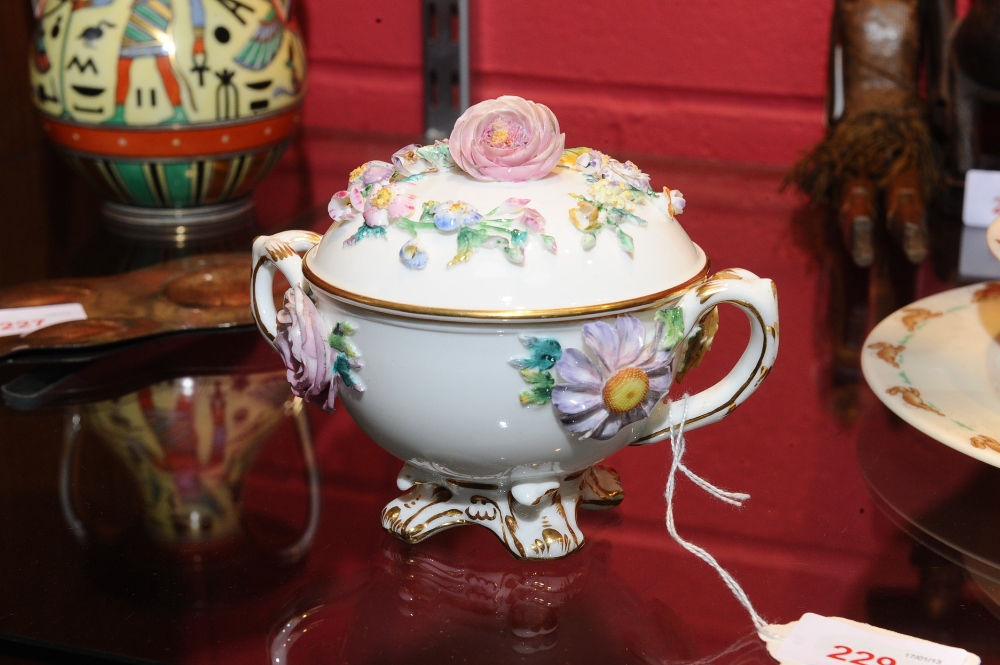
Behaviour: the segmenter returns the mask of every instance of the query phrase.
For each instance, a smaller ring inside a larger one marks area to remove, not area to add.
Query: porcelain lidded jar
[[[323,237],[293,230],[255,240],[252,286],[254,313],[261,331],[284,357],[294,392],[329,410],[336,394],[361,427],[380,445],[405,462],[397,483],[405,493],[382,510],[383,527],[411,543],[458,524],[479,524],[492,530],[517,558],[556,558],[578,549],[584,540],[575,518],[576,507],[612,507],[623,499],[617,473],[599,462],[626,445],[658,442],[684,420],[688,429],[715,422],[732,412],[767,376],[777,352],[777,303],[773,282],[736,268],[709,275],[709,261],[676,221],[686,203],[677,190],[655,191],[639,167],[586,148],[568,149],[549,108],[514,96],[473,105],[457,122],[449,142],[402,148],[388,161],[371,161],[356,169],[328,206],[334,223]],[[746,312],[752,325],[749,346],[728,376],[708,390],[673,402],[668,400],[671,383],[697,365],[715,335],[719,303],[731,303]],[[276,269],[292,283],[280,311],[275,311],[270,295]]]
[[[291,15],[291,0],[33,0],[35,32],[29,63],[31,83],[46,133],[76,169],[110,201],[143,208],[184,208],[220,204],[245,196],[280,156],[297,121],[304,91],[305,59],[299,30]]]

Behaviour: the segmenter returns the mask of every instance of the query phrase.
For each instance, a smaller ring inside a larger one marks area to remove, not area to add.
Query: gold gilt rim
[[[638,308],[665,300],[686,290],[692,286],[707,279],[710,271],[710,263],[707,257],[701,270],[691,278],[669,289],[636,298],[602,304],[577,307],[533,310],[472,310],[419,306],[379,299],[354,293],[330,284],[315,274],[309,266],[308,253],[302,263],[303,274],[309,283],[330,295],[361,307],[392,312],[417,318],[432,318],[495,320],[530,320],[574,318],[590,315],[597,315]]]

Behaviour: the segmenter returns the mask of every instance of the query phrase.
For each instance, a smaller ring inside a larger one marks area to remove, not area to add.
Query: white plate
[[[878,324],[865,341],[861,363],[864,376],[873,390],[888,407],[905,421],[927,435],[963,453],[1000,468],[1000,342],[1000,282],[988,282],[959,288],[922,299],[894,313]]]
[[[990,252],[998,259],[1000,259],[1000,216],[997,219],[993,221],[987,229],[987,242]]]

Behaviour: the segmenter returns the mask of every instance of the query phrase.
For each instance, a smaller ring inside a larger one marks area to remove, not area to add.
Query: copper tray
[[[26,335],[0,338],[0,362],[56,362],[85,361],[113,350],[123,344],[165,335],[254,325],[249,306],[250,254],[228,254],[203,255],[170,261],[148,268],[109,277],[41,281],[0,290],[0,308],[9,308],[72,303],[81,303],[88,316],[87,320],[59,323]]]

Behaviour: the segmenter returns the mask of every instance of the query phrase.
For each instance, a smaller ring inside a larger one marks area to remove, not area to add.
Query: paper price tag
[[[75,303],[62,304],[43,306],[0,309],[0,337],[17,336],[23,336],[45,327],[64,322],[87,319],[87,315],[82,305]]]
[[[840,621],[807,612],[797,623],[784,640],[776,654],[776,658],[783,663],[796,663],[803,665],[965,665],[969,660],[971,654],[964,650],[910,637],[858,623]],[[973,656],[973,662],[979,663],[979,659]]]
[[[1000,216],[1000,171],[970,169],[966,174],[962,218],[966,225],[979,228],[987,227]]]

